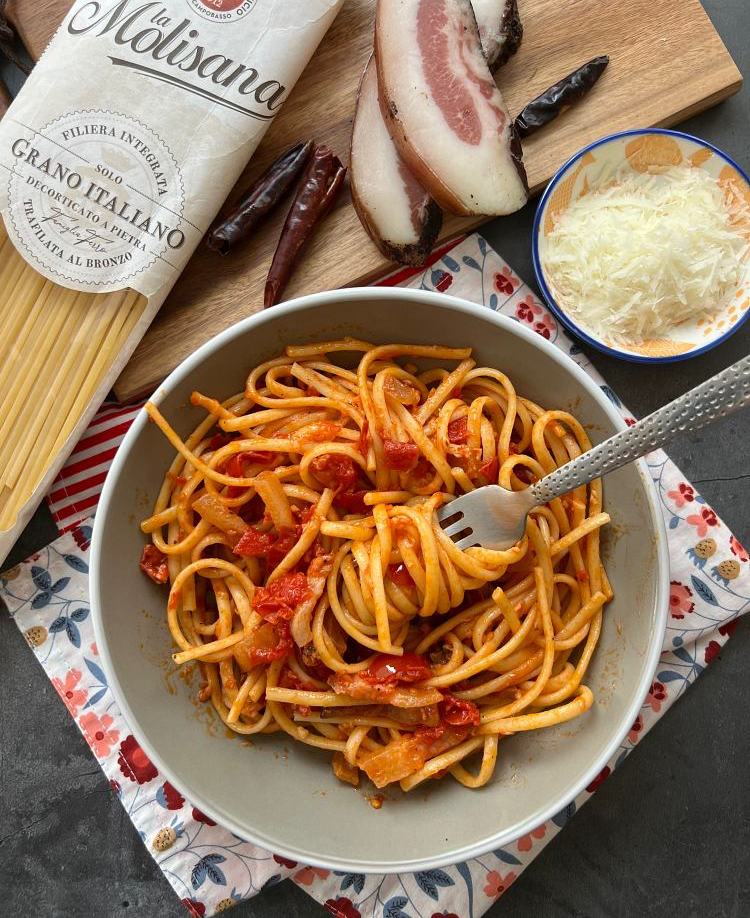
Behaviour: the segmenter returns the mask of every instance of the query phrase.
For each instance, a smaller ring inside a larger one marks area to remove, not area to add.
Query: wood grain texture
[[[72,0],[7,0],[6,11],[7,18],[14,26],[32,59],[37,60],[43,52],[72,4]]]
[[[639,127],[673,125],[738,91],[743,79],[698,0],[621,0],[613,4],[594,0],[518,0],[526,32],[519,52],[499,73],[497,78],[512,114],[542,90],[593,56],[608,53],[612,63],[588,99],[523,144],[531,188],[538,191],[557,168],[583,145],[614,131]],[[196,253],[115,386],[117,397],[126,402],[151,391],[178,363],[209,338],[240,319],[261,309],[266,275],[285,214],[280,211],[243,250],[223,259],[202,247]],[[348,0],[238,185],[235,197],[288,146],[307,137],[330,144],[344,160],[348,154],[353,108],[360,75],[371,50],[375,0]],[[288,297],[370,281],[390,267],[367,237],[354,212],[347,192],[311,243],[284,296]],[[32,53],[45,45],[70,0],[11,0],[9,11]],[[483,222],[448,217],[441,238],[446,239]],[[53,15],[45,36],[40,24],[40,8]]]

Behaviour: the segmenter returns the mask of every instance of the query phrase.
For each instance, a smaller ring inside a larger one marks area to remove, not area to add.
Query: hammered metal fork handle
[[[662,446],[677,434],[698,429],[732,413],[750,404],[750,355],[626,429],[609,438],[574,460],[562,466],[535,484],[531,489],[535,506],[547,502],[608,473]]]

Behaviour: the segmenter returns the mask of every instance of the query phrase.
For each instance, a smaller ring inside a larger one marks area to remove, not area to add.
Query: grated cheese
[[[628,172],[606,186],[579,198],[560,216],[548,237],[543,259],[545,272],[556,299],[577,323],[597,337],[621,344],[633,344],[663,335],[680,323],[719,311],[737,287],[750,246],[737,229],[750,220],[747,203],[734,197],[730,214],[720,185],[703,169],[677,165],[660,174]]]

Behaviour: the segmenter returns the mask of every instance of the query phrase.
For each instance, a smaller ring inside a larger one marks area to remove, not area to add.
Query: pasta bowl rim
[[[553,294],[547,281],[539,249],[539,239],[542,232],[542,223],[549,200],[558,185],[567,178],[572,168],[588,153],[622,138],[653,135],[672,137],[679,141],[689,141],[712,152],[735,170],[742,179],[750,192],[750,176],[731,156],[710,142],[688,132],[664,128],[638,128],[611,133],[581,148],[560,167],[549,182],[539,200],[535,214],[532,231],[532,259],[535,276],[547,306],[567,330],[588,345],[607,355],[633,363],[654,364],[668,364],[684,361],[704,354],[721,345],[739,330],[750,316],[750,307],[724,332],[705,344],[695,346],[681,353],[664,356],[651,356],[630,351],[607,344],[591,332],[583,329],[570,315],[566,309]]]
[[[203,787],[187,787],[164,756],[157,751],[148,735],[142,730],[115,667],[105,631],[102,601],[102,547],[107,526],[137,525],[109,512],[117,481],[130,458],[130,451],[149,420],[146,410],[141,410],[127,433],[115,457],[104,486],[94,524],[90,558],[90,602],[97,646],[116,701],[131,731],[162,776],[182,792],[186,798],[217,823],[249,842],[298,862],[332,870],[352,870],[367,874],[391,874],[433,869],[475,858],[517,840],[562,810],[591,783],[620,746],[637,715],[651,683],[661,650],[668,612],[669,562],[666,536],[655,488],[642,459],[637,464],[648,515],[654,527],[648,533],[654,548],[654,603],[648,607],[652,629],[649,633],[637,688],[611,737],[586,768],[582,776],[554,798],[541,814],[534,812],[508,828],[443,853],[396,862],[332,856],[313,849],[304,851],[239,820],[211,801],[208,780]],[[498,325],[501,329],[532,344],[568,372],[611,421],[616,430],[626,425],[599,387],[571,358],[533,331],[493,311],[461,299],[436,292],[399,288],[361,287],[304,296],[242,320],[204,344],[175,369],[153,395],[152,400],[159,405],[173,389],[190,377],[196,368],[219,353],[225,344],[266,322],[280,323],[303,310],[313,310],[332,299],[354,303],[360,300],[395,300],[428,303],[458,316],[470,314]],[[164,705],[176,702],[164,689]]]

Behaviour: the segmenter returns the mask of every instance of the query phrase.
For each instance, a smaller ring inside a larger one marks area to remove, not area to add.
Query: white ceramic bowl
[[[605,559],[616,597],[606,611],[602,637],[586,680],[597,697],[591,712],[555,729],[519,735],[503,741],[495,778],[486,788],[473,792],[448,779],[406,795],[389,789],[382,809],[374,811],[360,791],[338,782],[332,774],[328,755],[296,743],[283,734],[252,738],[252,745],[228,738],[222,724],[207,725],[207,706],[195,704],[196,687],[171,676],[171,640],[166,626],[165,593],[139,572],[138,562],[144,541],[137,524],[150,510],[173,450],[143,412],[138,416],[119,450],[107,480],[96,517],[91,558],[91,600],[98,645],[118,703],[139,742],[163,774],[198,807],[241,837],[307,864],[365,872],[394,872],[427,869],[477,856],[515,840],[562,810],[600,771],[619,746],[638,714],[655,669],[665,627],[669,578],[665,535],[652,484],[643,465],[632,465],[607,477],[604,502],[614,521],[605,537]],[[435,292],[367,287],[305,297],[243,321],[208,342],[171,374],[154,398],[181,435],[191,431],[202,414],[188,405],[193,388],[223,398],[242,389],[248,370],[293,343],[350,335],[378,342],[397,341],[472,346],[480,362],[506,371],[522,393],[546,406],[572,409],[598,441],[623,426],[607,398],[574,362],[540,336],[489,310]]]
[[[750,260],[745,262],[740,281],[723,306],[715,314],[678,325],[658,339],[650,339],[624,348],[603,339],[571,314],[570,307],[555,288],[554,279],[545,267],[546,240],[556,220],[578,198],[599,188],[621,170],[659,172],[671,166],[686,165],[703,170],[717,182],[727,198],[741,198],[750,204],[750,180],[744,171],[726,154],[709,143],[684,132],[661,129],[642,129],[622,132],[605,137],[582,149],[560,168],[547,187],[538,205],[532,237],[532,252],[537,281],[550,309],[570,332],[602,352],[634,362],[651,363],[669,363],[697,356],[717,346],[737,331],[750,314]]]

